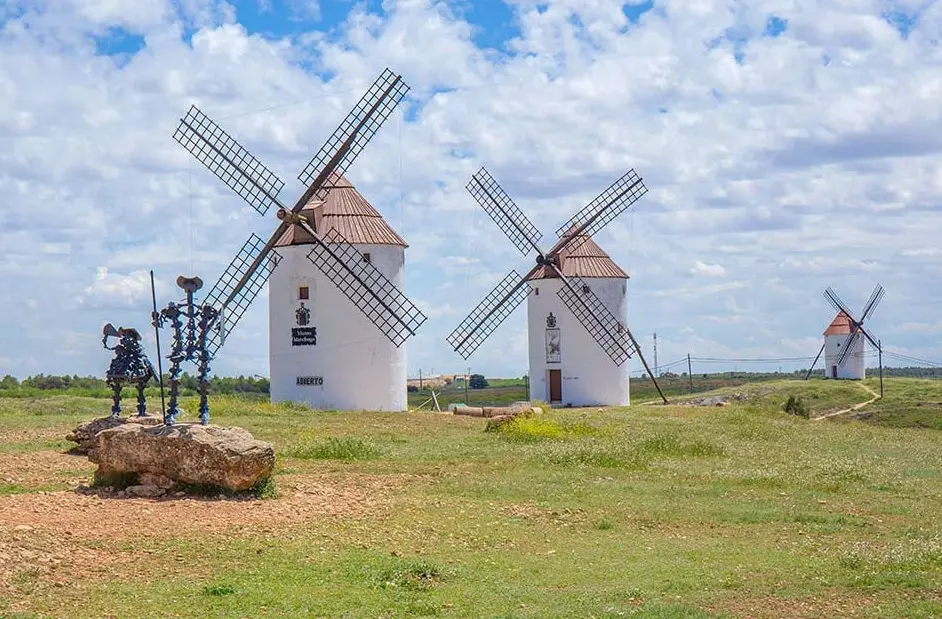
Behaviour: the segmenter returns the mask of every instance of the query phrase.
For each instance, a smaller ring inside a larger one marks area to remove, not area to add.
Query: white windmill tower
[[[590,237],[647,193],[641,179],[632,169],[598,196],[581,211],[557,230],[559,241],[546,253],[539,248],[540,232],[483,167],[470,180],[467,189],[518,249],[525,255],[536,249],[536,265],[523,277],[513,269],[459,325],[447,339],[459,355],[468,358],[526,297],[528,301],[528,334],[531,395],[544,398],[552,404],[579,406],[600,405],[626,405],[630,403],[627,360],[636,352],[666,402],[626,323],[626,274]]]
[[[410,89],[400,77],[386,68],[297,178],[308,187],[289,210],[277,198],[284,183],[203,113],[193,105],[176,130],[174,138],[262,215],[276,205],[281,223],[266,242],[253,233],[203,301],[220,310],[220,327],[209,339],[208,350],[213,356],[271,275],[270,302],[271,400],[300,400],[322,409],[365,410],[406,410],[405,340],[427,319],[402,293],[405,243],[342,175]]]
[[[396,411],[407,410],[405,349],[376,330],[367,314],[351,312],[350,301],[307,257],[315,240],[302,228],[296,226],[288,229],[274,245],[283,259],[269,280],[271,401],[306,401],[320,409]],[[356,189],[341,175],[328,181],[326,200],[313,200],[300,211],[324,236],[338,230],[354,250],[352,257],[373,266],[399,290],[403,286],[406,243]]]
[[[870,318],[886,292],[881,285],[877,284],[864,307],[860,320],[856,319],[844,303],[829,286],[825,291],[824,296],[837,312],[835,317],[824,332],[825,340],[806,376],[806,380],[823,351],[825,355],[825,378],[840,379],[865,380],[866,375],[866,359],[865,338],[879,351],[881,347],[879,341],[872,338],[863,327],[863,322]]]

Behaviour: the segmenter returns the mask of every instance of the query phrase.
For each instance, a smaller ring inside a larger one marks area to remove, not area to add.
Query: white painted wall
[[[865,376],[866,361],[865,356],[865,338],[862,334],[856,341],[851,351],[837,370],[837,379],[848,379],[863,380]],[[825,370],[827,378],[832,378],[832,366],[837,365],[837,361],[847,336],[846,334],[825,336]]]
[[[291,401],[306,402],[319,410],[350,410],[407,411],[405,344],[398,348],[307,258],[311,244],[275,248],[283,259],[269,279],[271,402]],[[390,245],[355,245],[360,252],[370,252],[372,263],[401,290],[404,276],[404,248]],[[308,286],[310,299],[303,304],[312,311],[309,326],[316,327],[317,344],[308,346],[292,346],[292,327],[297,327],[296,312],[301,302],[298,298],[300,286]],[[323,378],[322,386],[297,385],[297,376],[314,376]]]
[[[562,369],[562,403],[574,406],[626,406],[630,404],[628,375],[630,360],[618,367],[592,337],[556,294],[562,284],[559,279],[532,280],[532,289],[528,297],[528,323],[530,390],[532,399],[550,401],[548,369]],[[617,318],[625,324],[627,311],[626,280],[617,278],[584,278],[592,291]],[[545,341],[546,319],[551,311],[556,318],[556,325],[560,330],[560,363],[547,363]]]

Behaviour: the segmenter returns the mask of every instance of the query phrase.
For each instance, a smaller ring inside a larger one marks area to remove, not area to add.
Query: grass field
[[[939,423],[942,380],[890,379],[886,398],[856,412],[873,414],[862,421],[847,415],[816,422],[781,412],[787,395],[800,395],[816,417],[871,398],[858,383],[784,381],[722,386],[718,393],[741,394],[729,407],[636,405],[626,409],[559,410],[511,425],[505,432],[484,432],[484,420],[423,412],[403,414],[313,412],[306,408],[220,397],[211,401],[214,424],[242,426],[277,447],[276,497],[259,500],[192,498],[114,499],[76,493],[73,488],[90,480],[93,468],[84,457],[68,455],[64,435],[75,423],[108,413],[108,400],[71,396],[0,398],[0,616],[609,617],[668,618],[733,617],[942,617],[942,446]]]

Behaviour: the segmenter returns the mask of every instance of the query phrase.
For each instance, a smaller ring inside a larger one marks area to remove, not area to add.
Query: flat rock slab
[[[65,437],[68,441],[75,442],[79,445],[72,450],[77,453],[87,454],[90,449],[94,447],[97,435],[102,431],[130,423],[134,423],[147,426],[154,426],[162,423],[162,417],[148,415],[141,417],[137,416],[125,417],[114,417],[110,416],[96,419],[81,424]]]
[[[139,424],[127,423],[98,433],[93,448],[88,451],[89,461],[98,464],[96,479],[112,479],[132,474],[149,481],[165,479],[180,483],[198,485],[210,485],[236,492],[248,490],[271,475],[275,461],[275,453],[271,444],[254,439],[248,431],[241,428],[193,424],[163,425],[146,427]],[[142,485],[158,487],[153,482]]]

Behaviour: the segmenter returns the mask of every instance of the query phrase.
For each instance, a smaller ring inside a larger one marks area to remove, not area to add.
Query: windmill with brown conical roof
[[[528,303],[528,335],[531,396],[556,404],[577,406],[630,404],[627,359],[636,353],[657,387],[657,383],[627,325],[626,282],[629,276],[590,238],[597,232],[644,195],[647,190],[635,170],[630,170],[557,230],[559,240],[545,253],[538,245],[542,234],[485,169],[481,168],[465,187],[523,255],[536,250],[536,265],[523,277],[514,269],[484,298],[448,337],[448,341],[461,356],[467,359],[525,298]]]
[[[290,208],[279,200],[284,182],[199,109],[192,105],[173,135],[178,142],[263,216],[273,205],[281,222],[266,241],[252,233],[202,302],[219,313],[218,327],[209,335],[205,350],[212,358],[269,279],[270,283],[270,360],[272,400],[304,401],[319,409],[365,410],[406,410],[406,380],[404,343],[427,318],[402,292],[405,243],[343,175],[409,90],[401,76],[385,69],[297,177],[307,187]]]
[[[884,287],[877,283],[860,316],[860,320],[856,319],[845,304],[829,286],[823,294],[837,313],[823,334],[825,340],[806,376],[808,379],[822,351],[825,355],[825,377],[832,379],[864,380],[866,376],[866,357],[865,340],[869,341],[879,352],[881,348],[879,340],[874,339],[862,325],[871,317],[885,293]]]

